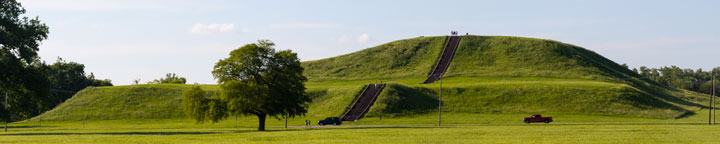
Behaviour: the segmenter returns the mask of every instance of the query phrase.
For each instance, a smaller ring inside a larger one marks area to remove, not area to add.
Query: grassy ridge
[[[125,86],[103,87],[89,87],[79,92],[70,99],[53,109],[33,119],[56,120],[71,120],[94,119],[132,119],[155,118],[180,118],[185,116],[180,108],[182,101],[181,94],[191,86],[187,85],[167,84],[157,84],[155,85],[141,85]],[[216,90],[216,86],[202,86],[208,90]]]
[[[302,66],[306,69],[304,73],[311,81],[332,80],[346,80],[403,78],[414,77],[425,77],[433,67],[438,56],[440,56],[445,43],[446,37],[420,37],[392,42],[366,49],[353,53],[320,60],[302,62]]]
[[[550,40],[517,37],[497,36],[490,37],[480,36],[464,36],[460,43],[451,67],[449,68],[447,76],[487,76],[522,77],[539,77],[562,78],[603,80],[616,79],[622,79],[628,77],[633,77],[637,75],[615,63],[593,52],[583,48],[572,45]]]
[[[95,87],[87,88],[79,92],[73,97],[52,110],[31,119],[32,120],[81,120],[85,119],[96,120],[137,119],[183,119],[187,117],[182,110],[182,94],[193,85],[171,84],[148,84],[146,85],[136,85],[105,87]],[[337,116],[342,114],[358,93],[362,86],[344,86],[346,87],[324,88],[309,88],[307,92],[313,100],[308,111],[308,117],[314,117]],[[210,93],[215,94],[220,88],[216,85],[198,85],[202,88]]]

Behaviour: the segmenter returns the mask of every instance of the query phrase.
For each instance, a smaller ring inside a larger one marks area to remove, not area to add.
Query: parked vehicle
[[[337,117],[327,117],[326,119],[318,121],[318,125],[319,125],[323,126],[327,124],[340,125],[342,124],[341,118]]]
[[[543,117],[539,114],[534,114],[529,117],[525,117],[523,120],[523,122],[528,124],[534,122],[540,122],[549,123],[553,121],[552,118],[553,117]]]

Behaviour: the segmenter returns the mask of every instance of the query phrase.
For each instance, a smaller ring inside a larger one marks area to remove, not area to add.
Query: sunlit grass
[[[657,119],[604,116],[572,115],[546,115],[554,118],[555,122],[548,124],[537,123],[524,125],[520,120],[526,114],[495,114],[449,113],[443,114],[443,127],[437,127],[437,114],[412,115],[407,117],[385,118],[381,120],[374,118],[362,119],[358,122],[346,122],[344,126],[304,127],[301,119],[290,119],[290,128],[284,128],[284,121],[271,119],[268,124],[268,132],[255,131],[255,117],[241,117],[236,125],[233,118],[213,124],[195,124],[191,119],[152,119],[118,120],[60,121],[43,122],[41,127],[39,121],[28,121],[12,123],[8,132],[0,132],[0,143],[342,143],[493,143],[605,143],[610,142],[633,143],[712,143],[720,138],[708,136],[720,134],[720,126],[706,126],[707,111],[697,111],[697,115],[679,119]]]

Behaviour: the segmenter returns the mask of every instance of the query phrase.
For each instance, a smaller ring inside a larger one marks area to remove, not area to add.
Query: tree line
[[[658,68],[649,68],[645,66],[642,66],[638,68],[633,68],[632,71],[648,79],[672,88],[684,89],[701,93],[710,94],[712,89],[711,86],[711,81],[712,77],[711,72],[714,71],[715,73],[715,83],[720,84],[719,78],[720,67],[713,68],[712,70],[704,70],[701,68],[695,70],[687,68],[683,69],[676,66],[666,66]],[[720,89],[716,85],[716,95]],[[623,66],[627,68],[627,65],[623,64]]]
[[[56,62],[52,64],[41,63],[41,68],[47,75],[48,81],[51,85],[50,89],[52,100],[58,102],[55,104],[58,104],[70,98],[77,92],[89,86],[113,86],[112,81],[108,79],[100,80],[101,79],[96,79],[94,73],[86,74],[84,70],[85,66],[82,64],[75,62],[70,62],[66,61],[59,57]],[[56,105],[51,105],[53,107]]]
[[[19,2],[12,0],[0,0],[0,98],[2,98],[2,105],[0,105],[0,121],[4,121],[7,131],[7,122],[26,119],[39,114],[54,107],[71,96],[76,92],[88,86],[112,86],[111,80],[99,80],[95,79],[94,74],[86,75],[84,71],[84,65],[73,62],[67,62],[61,59],[51,65],[41,61],[37,53],[39,49],[40,42],[48,38],[49,29],[46,24],[40,22],[39,17],[31,18],[23,16],[26,12]]]

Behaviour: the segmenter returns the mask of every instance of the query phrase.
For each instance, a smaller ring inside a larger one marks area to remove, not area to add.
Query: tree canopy
[[[209,100],[199,100],[195,99],[196,103],[206,102],[209,107],[193,106],[197,109],[208,109],[200,114],[189,115],[199,121],[210,120],[216,121],[220,119],[225,118],[229,115],[254,115],[258,117],[259,121],[258,130],[265,130],[265,118],[269,116],[277,118],[284,117],[292,117],[304,115],[307,111],[307,105],[311,100],[305,92],[304,82],[308,79],[302,75],[304,69],[301,67],[299,59],[296,54],[289,50],[276,51],[273,47],[275,44],[268,40],[261,40],[256,43],[245,45],[231,52],[229,57],[221,60],[217,62],[212,73],[221,85],[221,91],[218,97],[213,98],[204,97]],[[214,106],[216,105],[225,105],[225,108]],[[207,116],[200,119],[200,115]],[[218,100],[213,103],[212,100]]]
[[[26,17],[20,17],[25,13],[25,9],[16,0],[2,0],[0,3],[0,93],[8,99],[7,106],[0,109],[3,116],[2,121],[7,122],[12,118],[17,119],[25,118],[46,108],[44,105],[49,100],[47,99],[49,87],[47,75],[43,70],[37,54],[39,44],[42,40],[46,39],[49,32],[48,28],[45,24],[40,22],[39,18],[30,19]]]
[[[667,86],[673,88],[684,89],[703,93],[710,94],[712,90],[711,86],[712,72],[713,70],[716,77],[715,80],[716,84],[720,83],[717,76],[720,76],[720,67],[713,68],[712,70],[707,70],[699,69],[695,70],[691,69],[682,69],[676,66],[666,66],[659,68],[650,68],[643,66],[638,68],[634,68],[631,70],[648,79]],[[720,88],[716,87],[716,92],[720,91]]]
[[[45,65],[45,71],[47,72],[50,83],[52,84],[51,91],[54,98],[53,99],[58,102],[58,103],[64,101],[72,96],[77,92],[89,86],[112,86],[112,83],[110,79],[101,80],[96,79],[93,73],[88,74],[87,76],[84,70],[85,66],[82,64],[76,62],[66,61],[59,57],[56,62],[50,65]]]

